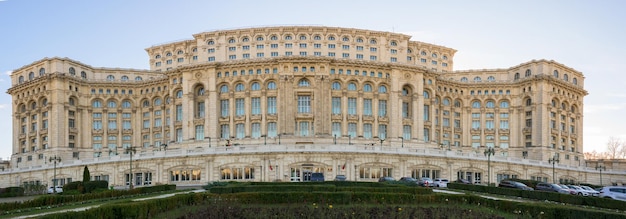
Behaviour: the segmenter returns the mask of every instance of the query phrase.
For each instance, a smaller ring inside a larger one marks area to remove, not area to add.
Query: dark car
[[[412,177],[401,177],[399,181],[407,183],[417,184],[417,179],[416,179]]]
[[[469,180],[463,179],[458,179],[454,182],[458,183],[467,184],[472,184]]]
[[[536,185],[535,190],[552,192],[556,192],[564,194],[569,194],[569,190],[566,190],[556,184],[546,183],[541,182]]]
[[[507,180],[502,180],[498,186],[499,187],[512,188],[516,189],[529,190],[533,190],[535,189],[531,188],[524,184],[519,182]]]
[[[336,181],[346,181],[347,179],[348,178],[344,175],[336,175],[335,179],[333,180]]]
[[[313,173],[312,172],[310,181],[325,181],[324,176],[324,174],[322,173]]]
[[[380,177],[378,181],[379,182],[390,182],[397,181],[392,177]]]

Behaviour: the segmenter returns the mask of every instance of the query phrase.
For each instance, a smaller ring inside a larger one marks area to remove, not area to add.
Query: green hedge
[[[564,205],[527,202],[517,202],[488,199],[472,195],[456,195],[446,194],[418,195],[386,193],[358,193],[342,192],[336,193],[320,192],[306,193],[269,192],[265,193],[247,193],[219,194],[198,193],[177,195],[169,198],[157,199],[138,202],[107,205],[81,212],[70,212],[44,216],[41,218],[93,218],[95,214],[100,218],[154,218],[161,213],[187,206],[207,205],[213,211],[218,212],[229,209],[236,208],[240,211],[254,211],[246,213],[261,217],[276,216],[272,215],[258,214],[258,206],[280,207],[285,206],[298,206],[329,209],[332,204],[336,209],[346,208],[354,212],[368,212],[363,215],[381,214],[381,212],[369,210],[373,206],[388,209],[390,206],[398,211],[398,206],[417,206],[427,204],[440,204],[443,211],[454,206],[477,206],[489,208],[501,212],[517,215],[521,218],[542,218],[546,219],[559,218],[626,218],[624,214],[600,211]],[[297,210],[292,213],[286,212],[285,217],[303,217]],[[406,216],[397,218],[412,218],[417,216]],[[224,217],[223,213],[219,215],[215,217]],[[339,217],[349,217],[347,214]],[[433,212],[438,209],[435,205]]]
[[[24,188],[20,187],[9,187],[5,188],[0,188],[0,197],[14,197],[23,196],[24,194]]]
[[[590,197],[580,196],[543,191],[529,191],[517,189],[497,187],[490,187],[478,185],[474,185],[454,183],[449,183],[448,187],[452,189],[456,189],[480,192],[483,193],[495,194],[519,197],[536,200],[544,200],[577,205],[583,205],[609,209],[626,210],[626,206],[623,201],[621,201],[610,199],[604,199],[596,197]]]

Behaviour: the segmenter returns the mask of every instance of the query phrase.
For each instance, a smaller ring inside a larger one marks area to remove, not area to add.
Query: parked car
[[[406,183],[418,184],[417,183],[417,179],[416,179],[412,177],[403,177],[398,180]]]
[[[380,177],[378,181],[379,182],[390,182],[397,181],[392,177]]]
[[[603,187],[600,191],[599,197],[604,198],[609,198],[617,200],[626,201],[626,187],[622,186],[605,186],[607,187]]]
[[[463,179],[458,179],[454,182],[458,183],[467,184],[472,184],[469,180]]]
[[[429,187],[433,186],[433,182],[434,183],[432,179],[428,177],[423,177],[418,180],[418,185],[422,186]]]
[[[63,191],[63,187],[61,186],[56,186],[56,193],[62,193]],[[47,193],[49,194],[53,194],[55,191],[54,192],[55,188],[51,186],[50,188],[49,186]]]
[[[582,187],[574,185],[567,185],[569,188],[574,190],[576,195],[585,196],[589,196],[591,195],[589,191],[585,189],[582,188]]]
[[[596,190],[588,186],[579,186],[582,188],[588,191],[589,194],[590,192],[590,195],[594,197],[598,197],[599,195],[599,191]]]
[[[569,186],[561,184],[557,184],[560,186],[564,189],[568,191],[568,194],[575,195],[577,194],[575,189],[569,187]]]
[[[344,175],[336,175],[334,181],[346,181],[347,179],[348,178]]]
[[[440,178],[435,178],[433,181],[434,186],[437,187],[443,187],[443,188],[447,187],[447,185],[449,181],[448,179]]]
[[[504,180],[499,183],[498,187],[512,188],[516,189],[529,190],[533,190],[535,189],[531,188],[524,184],[520,182],[512,181],[508,180]]]
[[[535,190],[552,192],[556,192],[564,194],[570,194],[569,191],[556,184],[554,184],[541,182],[536,185]]]
[[[310,181],[318,181],[322,182],[325,181],[324,174],[322,173],[313,173],[312,172]]]

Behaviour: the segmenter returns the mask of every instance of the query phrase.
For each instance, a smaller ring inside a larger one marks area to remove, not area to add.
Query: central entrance
[[[301,166],[291,167],[290,170],[290,181],[293,182],[307,182],[311,181],[311,177],[313,173],[324,173],[324,168],[320,166],[317,166],[313,164],[302,164]]]

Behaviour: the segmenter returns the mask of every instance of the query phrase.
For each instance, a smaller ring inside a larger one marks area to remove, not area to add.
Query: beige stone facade
[[[1,172],[0,187],[32,183],[49,184],[56,177],[60,183],[81,179],[83,167],[88,166],[94,179],[106,179],[113,185],[123,186],[129,183],[130,159],[128,152],[132,147],[132,182],[138,186],[156,184],[199,185],[221,180],[262,181],[307,181],[313,172],[323,172],[328,181],[341,173],[350,180],[373,181],[382,176],[442,177],[452,179],[463,178],[479,183],[495,182],[510,177],[555,181],[599,183],[599,172],[586,165],[582,155],[583,99],[587,94],[582,73],[554,61],[535,60],[505,69],[453,71],[453,59],[456,49],[410,40],[410,36],[394,33],[346,28],[297,26],[241,29],[207,32],[193,35],[194,39],[154,46],[146,49],[150,58],[150,70],[93,67],[67,58],[46,58],[15,70],[11,76],[13,85],[7,92],[13,96],[13,154],[9,170]],[[623,169],[607,169],[603,174],[604,184],[623,182]],[[484,155],[485,148],[495,148],[495,154],[488,157]],[[560,161],[553,166],[548,160],[556,156]],[[61,157],[55,169],[51,157]]]

